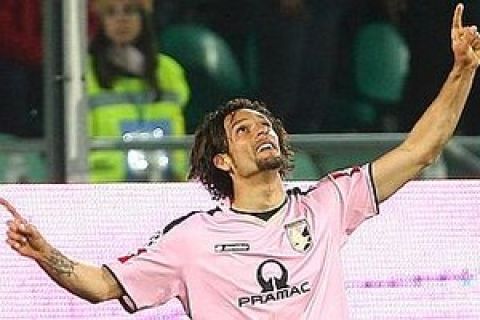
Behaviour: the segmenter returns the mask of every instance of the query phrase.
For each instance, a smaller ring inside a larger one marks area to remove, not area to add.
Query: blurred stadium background
[[[85,126],[87,100],[84,89],[84,64],[89,35],[95,23],[89,13],[88,2],[83,0],[3,0],[0,4],[0,118],[0,181],[6,183],[54,183],[87,181],[87,155],[89,150],[107,149],[142,150],[188,149],[192,140],[193,129],[204,113],[230,98],[240,96],[259,97],[273,103],[273,111],[280,114],[291,134],[291,141],[297,153],[296,168],[290,180],[312,180],[333,169],[371,160],[398,143],[434,96],[450,67],[449,37],[450,17],[455,1],[364,0],[360,1],[292,1],[302,6],[289,12],[270,10],[278,1],[246,1],[225,2],[212,0],[154,1],[154,24],[162,51],[176,58],[186,70],[192,93],[186,113],[189,134],[182,138],[164,137],[147,137],[126,141],[122,138],[102,139],[88,139]],[[425,172],[423,178],[474,178],[480,175],[480,149],[478,120],[480,92],[477,81],[457,134],[434,166]],[[480,22],[480,4],[466,0],[466,23]],[[159,174],[153,174],[151,181],[162,180]],[[298,80],[296,92],[289,80]],[[287,96],[285,86],[295,92]],[[280,79],[278,84],[272,82],[275,77]],[[266,88],[265,83],[274,87]]]

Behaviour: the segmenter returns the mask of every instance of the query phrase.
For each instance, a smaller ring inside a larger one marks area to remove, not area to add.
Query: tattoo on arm
[[[69,277],[73,274],[75,265],[79,264],[71,260],[65,256],[59,251],[57,249],[53,249],[47,259],[47,263],[48,267],[49,267],[58,274],[61,275],[65,275]]]

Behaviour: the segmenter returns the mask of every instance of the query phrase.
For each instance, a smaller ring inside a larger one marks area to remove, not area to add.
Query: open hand
[[[35,227],[27,222],[7,200],[0,198],[0,205],[4,206],[12,215],[14,219],[6,221],[8,226],[6,243],[14,250],[23,256],[30,257],[37,260],[39,259],[48,246],[48,244]]]
[[[462,19],[464,8],[463,4],[458,4],[455,9],[452,23],[451,36],[452,49],[454,54],[455,62],[458,66],[475,68],[479,66],[480,62],[480,35],[477,30],[477,26],[463,26]]]

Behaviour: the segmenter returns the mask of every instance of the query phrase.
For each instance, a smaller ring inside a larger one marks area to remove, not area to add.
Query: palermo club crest
[[[299,252],[307,252],[311,248],[312,244],[312,236],[310,231],[310,227],[306,219],[301,219],[303,220],[296,221],[285,226],[288,239],[293,249]]]

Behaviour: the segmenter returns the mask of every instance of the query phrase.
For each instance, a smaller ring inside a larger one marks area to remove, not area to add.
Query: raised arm
[[[463,5],[458,3],[454,13],[451,31],[451,45],[454,57],[453,67],[438,95],[415,125],[403,143],[399,146],[372,163],[373,179],[376,186],[379,201],[385,200],[407,182],[415,177],[426,167],[434,162],[440,154],[445,145],[451,137],[458,123],[470,91],[476,70],[480,62],[480,37],[476,26],[465,27],[462,25]]]
[[[10,245],[13,250],[17,251],[20,255],[31,258],[36,261],[45,272],[59,285],[74,294],[93,303],[96,303],[112,299],[118,299],[122,294],[122,290],[117,282],[110,273],[106,269],[77,262],[64,256],[61,252],[50,245],[33,225],[28,223],[16,210],[16,209],[5,200],[0,198],[0,205],[2,205],[12,214],[13,218],[7,222],[8,229],[6,242]]]

